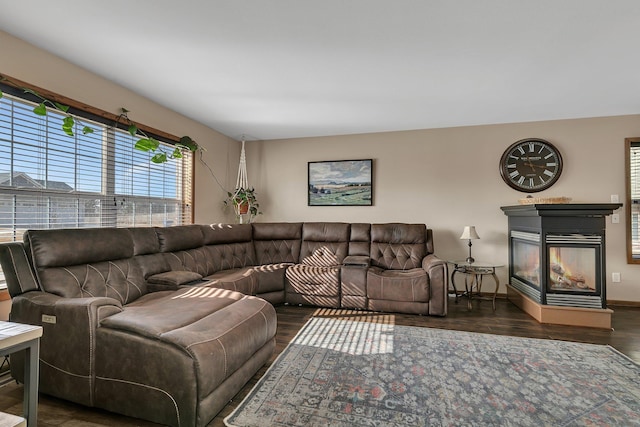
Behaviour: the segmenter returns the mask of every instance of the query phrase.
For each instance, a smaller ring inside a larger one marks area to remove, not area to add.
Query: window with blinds
[[[5,94],[0,100],[0,242],[19,241],[26,229],[102,227],[167,226],[192,223],[192,153],[185,153],[184,159],[175,159],[162,164],[151,163],[150,154],[133,149],[136,139],[125,131],[80,117],[76,122],[73,138],[60,129],[64,115],[50,110],[46,116],[36,116],[32,110],[36,104]],[[87,124],[95,131],[84,135],[81,128]],[[0,270],[0,283],[5,279]],[[168,144],[167,151],[173,151]]]
[[[630,251],[629,258],[632,259],[640,260],[640,236],[639,232],[640,208],[640,141],[629,141],[628,150],[629,181],[628,183],[629,187],[630,227],[630,243],[629,247]]]

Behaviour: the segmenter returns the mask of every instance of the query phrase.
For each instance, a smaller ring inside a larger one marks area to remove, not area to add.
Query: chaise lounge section
[[[41,344],[41,392],[69,400],[172,426],[205,426],[272,355],[275,344],[276,317],[273,305],[285,303],[337,308],[349,308],[443,316],[447,314],[447,265],[433,254],[432,232],[423,224],[322,223],[318,222],[194,225],[158,228],[35,230],[26,232],[23,243],[0,244],[0,258],[12,299],[11,320],[44,326]],[[12,376],[22,381],[24,362],[19,355],[12,358]]]
[[[93,406],[171,426],[205,426],[270,357],[275,347],[276,316],[273,306],[262,299],[225,289],[188,287],[148,292],[143,269],[170,263],[180,252],[169,254],[159,252],[158,237],[154,246],[151,235],[156,230],[149,228],[132,231],[125,229],[36,230],[25,233],[24,245],[16,243],[1,246],[0,257],[12,298],[11,320],[43,326],[40,357],[40,391],[88,406]],[[19,354],[11,360],[12,375],[19,380],[23,379],[24,359]],[[185,234],[194,228],[183,228]]]

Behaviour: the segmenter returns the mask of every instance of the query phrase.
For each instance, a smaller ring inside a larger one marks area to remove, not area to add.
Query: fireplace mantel
[[[591,315],[598,317],[605,313],[605,321],[598,320],[596,325],[581,320],[579,324],[587,326],[610,325],[610,312],[606,306],[605,239],[606,217],[623,205],[618,203],[572,203],[568,204],[530,204],[500,207],[509,218],[509,282],[506,287],[509,299],[542,323],[549,323],[575,324],[576,310],[590,312],[583,318],[588,319]],[[553,322],[545,322],[533,313],[553,313]],[[536,307],[530,312],[527,307]],[[562,319],[566,312],[566,323]]]
[[[609,215],[622,206],[622,203],[569,203],[567,204],[529,204],[506,206],[500,207],[507,216],[554,216],[603,217]]]

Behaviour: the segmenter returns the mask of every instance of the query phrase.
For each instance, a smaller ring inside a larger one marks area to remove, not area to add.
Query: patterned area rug
[[[560,341],[523,338],[366,322],[313,318],[303,328],[235,411],[224,420],[228,426],[462,426],[597,426],[640,425],[640,367],[611,347]]]

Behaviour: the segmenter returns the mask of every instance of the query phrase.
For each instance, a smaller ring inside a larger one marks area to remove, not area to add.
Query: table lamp
[[[461,240],[466,239],[468,240],[469,254],[470,255],[466,258],[466,262],[472,263],[476,260],[471,256],[472,240],[480,239],[475,229],[475,226],[465,226],[462,234],[460,237]]]

